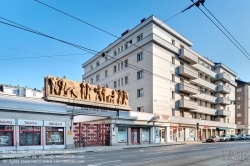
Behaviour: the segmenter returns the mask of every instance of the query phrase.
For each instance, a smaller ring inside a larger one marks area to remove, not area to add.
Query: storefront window
[[[118,127],[118,142],[127,142],[127,127]]]
[[[194,141],[195,139],[195,129],[194,128],[190,128],[189,130],[190,136],[189,136],[191,141]]]
[[[56,127],[46,127],[46,145],[64,145],[64,128]]]
[[[150,136],[149,132],[149,128],[142,128],[142,142],[148,142],[149,140],[149,136]]]
[[[39,128],[32,126],[20,126],[20,145],[23,146],[42,145],[41,144],[41,133],[40,126],[38,131],[37,129]]]
[[[0,125],[0,147],[3,146],[13,146],[13,128],[12,126],[8,126]]]
[[[183,128],[179,127],[178,129],[179,135],[178,133],[179,137],[179,141],[184,141],[184,132]]]

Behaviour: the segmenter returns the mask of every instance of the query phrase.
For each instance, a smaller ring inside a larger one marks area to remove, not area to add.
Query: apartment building
[[[250,134],[250,113],[249,115],[250,109],[249,105],[250,101],[250,84],[249,82],[245,82],[241,80],[237,79],[236,81],[237,85],[235,95],[236,100],[235,103],[235,115],[236,113],[235,120],[236,125],[237,123],[237,128],[236,133],[239,133]]]
[[[231,101],[235,100],[235,88],[237,85],[235,81],[236,73],[222,63],[215,63],[191,49],[193,43],[185,37],[154,16],[152,16],[147,19],[141,20],[141,23],[131,30],[125,31],[120,38],[102,50],[104,56],[97,54],[83,64],[84,72],[82,79],[91,83],[105,85],[110,88],[123,89],[129,92],[129,103],[133,110],[142,112],[153,113],[156,115],[167,115],[170,117],[165,126],[161,126],[159,130],[160,142],[177,141],[186,141],[203,140],[211,135],[219,135],[223,133],[233,134],[236,128],[235,121],[235,106]]]
[[[32,89],[32,88],[16,86],[3,84],[0,84],[0,94],[6,94],[11,95],[24,97],[37,98],[42,98],[43,96],[44,95],[42,90],[37,90],[36,88]]]

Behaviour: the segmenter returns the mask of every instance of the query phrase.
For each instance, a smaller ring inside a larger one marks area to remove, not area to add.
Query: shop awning
[[[217,128],[217,130],[229,130],[229,128]]]

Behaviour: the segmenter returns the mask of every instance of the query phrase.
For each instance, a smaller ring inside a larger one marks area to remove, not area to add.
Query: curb
[[[16,156],[13,154],[12,153],[13,157],[0,158],[0,160],[16,159],[21,158],[27,158],[35,156],[38,157],[36,156],[41,156],[58,155],[72,154],[87,153],[93,153],[109,151],[117,151],[127,149],[134,149],[147,148],[154,147],[171,146],[182,145],[186,145],[186,143],[182,143],[178,144],[162,144],[149,146],[139,147],[140,146],[136,147],[128,147],[115,149],[99,150],[91,150],[87,151],[77,152],[77,149],[75,153],[73,152],[68,152],[70,153],[65,152],[61,153],[50,153],[38,154],[40,153],[35,154],[25,155],[17,154]]]

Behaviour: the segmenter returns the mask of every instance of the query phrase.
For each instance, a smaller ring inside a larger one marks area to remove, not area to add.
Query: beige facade
[[[233,134],[236,127],[235,122],[235,106],[231,101],[235,100],[235,88],[237,84],[235,81],[236,73],[223,64],[213,62],[191,49],[193,43],[170,27],[154,16],[151,17],[140,23],[140,24],[104,49],[106,53],[105,57],[98,55],[94,56],[82,65],[84,69],[83,79],[97,85],[97,84],[106,85],[111,88],[118,89],[123,89],[130,93],[129,103],[133,110],[150,113],[171,115],[170,128],[163,134],[167,133],[167,140],[174,140],[174,134],[176,134],[177,140],[182,140],[182,135],[184,135],[184,140],[188,140],[190,133],[194,133],[194,137],[203,137],[198,139],[203,139],[214,133],[216,129],[218,135],[224,132],[229,134]],[[196,127],[198,122],[200,131],[193,131]]]

